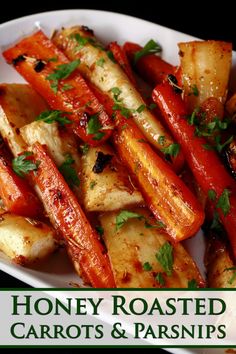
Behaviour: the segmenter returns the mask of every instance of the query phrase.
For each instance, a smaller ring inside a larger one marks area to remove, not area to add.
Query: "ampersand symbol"
[[[112,337],[116,339],[125,338],[125,339],[129,338],[124,334],[126,333],[125,330],[123,330],[121,326],[122,324],[118,322],[113,324],[113,330],[111,332]]]

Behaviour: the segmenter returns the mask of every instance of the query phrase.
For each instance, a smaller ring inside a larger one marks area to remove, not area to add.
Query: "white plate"
[[[163,49],[163,58],[174,64],[178,64],[178,52],[177,43],[181,41],[188,41],[196,38],[140,19],[124,15],[102,11],[88,10],[67,10],[65,11],[56,11],[29,16],[5,23],[0,26],[0,46],[2,50],[22,37],[31,33],[37,28],[42,28],[45,33],[50,35],[53,30],[62,26],[69,26],[79,24],[87,25],[95,30],[95,33],[102,41],[107,42],[115,40],[122,43],[128,40],[144,44],[151,38],[157,40],[161,45]],[[49,259],[46,264],[35,267],[30,269],[12,264],[5,256],[0,253],[0,269],[34,287],[69,287],[74,283],[78,283],[79,279],[74,272],[64,252],[63,251],[56,254]],[[200,232],[194,239],[188,241],[187,246],[190,252],[204,273],[203,261],[204,247],[203,235]],[[5,63],[4,59],[0,55],[0,78],[1,82],[23,82],[24,80],[17,74],[15,70]],[[224,353],[224,350],[206,350],[170,349],[171,352],[177,354],[188,354],[193,353],[209,354],[214,352],[216,354]],[[234,71],[236,71],[236,53],[234,53]],[[232,85],[236,86],[236,80]]]

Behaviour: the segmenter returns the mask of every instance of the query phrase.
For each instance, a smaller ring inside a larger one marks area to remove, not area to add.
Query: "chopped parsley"
[[[114,56],[112,52],[113,51],[107,51],[107,55],[110,60],[114,63],[116,63],[115,57]]]
[[[115,105],[111,108],[114,110],[120,111],[121,115],[125,117],[126,119],[130,118],[130,117],[132,113],[133,112],[129,109],[119,104],[113,104]]]
[[[80,146],[81,151],[83,155],[87,154],[87,153],[89,150],[89,144],[86,143],[86,144]]]
[[[97,60],[96,64],[101,67],[103,67],[105,63],[105,59],[103,58],[99,58],[101,59]]]
[[[73,88],[73,86],[69,84],[64,84],[62,87],[62,91],[67,91]]]
[[[224,190],[220,196],[216,205],[217,208],[221,209],[224,216],[225,216],[229,213],[230,209],[230,202],[229,197],[231,193],[228,189],[224,189]]]
[[[197,289],[198,287],[197,281],[195,279],[191,279],[193,280],[188,281],[188,288],[191,289]]]
[[[151,224],[146,220],[144,225],[145,227],[145,228],[149,229],[158,228],[156,229],[164,228],[166,227],[164,223],[161,221],[156,221],[156,223],[155,224]]]
[[[95,226],[96,231],[97,231],[100,236],[103,236],[104,232],[104,230],[102,226],[96,225],[98,226]]]
[[[68,78],[72,73],[76,70],[80,63],[80,59],[78,59],[66,64],[64,64],[58,65],[54,72],[50,74],[46,77],[46,80],[49,80],[51,83],[51,87],[55,94],[58,90],[58,84],[60,80]]]
[[[152,267],[149,262],[145,262],[143,265],[143,270],[148,271],[152,270]]]
[[[168,276],[171,276],[173,271],[173,247],[169,242],[165,242],[161,247],[156,254],[156,258],[157,260],[161,265],[163,269]]]
[[[193,95],[197,97],[199,96],[199,92],[198,88],[196,84],[195,84],[191,86],[191,93],[190,91],[189,95]]]
[[[223,229],[222,225],[219,219],[219,215],[218,212],[214,211],[213,218],[212,222],[210,226],[210,229],[216,231],[218,233],[222,233]]]
[[[224,269],[224,273],[226,271],[234,271],[232,276],[228,282],[228,284],[232,285],[235,281],[236,279],[236,267],[232,267]]]
[[[158,141],[158,142],[162,147],[165,143],[165,139],[166,140],[165,136],[159,136]]]
[[[93,180],[90,182],[90,186],[89,186],[91,190],[93,190],[97,183],[97,182]]]
[[[61,125],[69,124],[72,122],[65,116],[71,113],[69,112],[65,112],[58,110],[52,110],[50,111],[45,111],[41,113],[37,118],[36,116],[36,121],[42,120],[44,122],[48,124],[50,124],[54,122],[58,122]]]
[[[122,210],[116,217],[116,229],[117,231],[124,226],[125,223],[130,219],[137,219],[141,220],[145,217],[144,216],[137,213],[132,212],[127,210]]]
[[[162,273],[159,272],[159,274],[158,272],[155,278],[155,279],[160,285],[164,286],[165,284],[165,280]]]
[[[176,157],[179,153],[180,149],[180,145],[178,143],[174,143],[172,144],[167,147],[161,149],[162,152],[166,155],[173,156],[171,157]]]
[[[119,95],[123,92],[117,87],[113,87],[110,91],[114,94],[113,95],[115,103],[119,103],[122,101],[119,99]]]
[[[31,171],[35,171],[37,170],[40,163],[39,162],[35,163],[29,159],[26,158],[33,155],[32,152],[25,151],[22,155],[18,156],[12,160],[12,167],[14,171],[18,176],[23,177]]]
[[[99,131],[102,127],[102,126],[99,120],[98,115],[99,114],[95,114],[95,115],[90,116],[87,126],[87,130],[86,128],[87,134],[92,134],[94,135],[93,140],[99,140],[106,134],[104,133]]]
[[[70,154],[68,154],[65,156],[65,160],[63,163],[59,168],[59,170],[63,176],[70,187],[77,186],[79,186],[80,182],[78,175],[74,167],[73,166],[75,161]]]
[[[216,197],[216,192],[214,190],[210,189],[209,191],[208,189],[208,197],[211,201],[215,201]]]
[[[145,110],[146,106],[147,105],[143,104],[139,106],[136,110],[138,113],[141,113]]]
[[[143,48],[135,53],[134,58],[134,62],[135,64],[144,56],[157,53],[160,53],[162,50],[161,46],[156,42],[152,39],[148,41]]]

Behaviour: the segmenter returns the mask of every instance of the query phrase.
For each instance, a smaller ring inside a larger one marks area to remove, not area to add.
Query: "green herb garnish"
[[[156,258],[157,260],[161,265],[164,271],[165,271],[168,276],[171,276],[173,271],[173,246],[168,242],[167,242],[163,244],[156,254]]]
[[[143,265],[143,270],[148,271],[152,270],[152,267],[149,262],[145,262]]]
[[[165,280],[162,273],[159,272],[159,274],[158,272],[155,278],[155,279],[160,285],[164,286],[165,284]]]
[[[221,209],[223,213],[224,217],[225,216],[229,213],[230,209],[230,202],[229,197],[231,193],[228,189],[224,189],[224,190],[220,196],[216,205],[216,207]]]
[[[97,60],[96,64],[101,67],[103,67],[105,63],[105,59],[103,58],[99,58],[101,59]]]
[[[208,198],[213,201],[215,201],[216,197],[216,192],[214,190],[210,189],[209,191],[208,189]]]
[[[236,267],[232,267],[224,269],[224,273],[226,271],[234,271],[233,275],[232,276],[228,282],[228,284],[232,285],[236,279]]]
[[[195,279],[191,279],[193,280],[188,281],[188,288],[191,289],[197,289],[198,288],[198,284],[196,280]]]
[[[134,63],[136,64],[138,60],[144,56],[157,53],[160,53],[162,50],[161,46],[156,42],[152,39],[150,40],[149,40],[141,50],[136,52],[134,56]]]
[[[176,157],[179,153],[180,149],[180,145],[178,143],[174,143],[172,144],[167,147],[161,149],[162,152],[166,155],[173,156],[171,157]]]
[[[126,222],[130,219],[137,219],[141,220],[145,217],[144,216],[137,213],[132,212],[127,210],[122,210],[116,217],[116,230],[118,230],[123,227]]]
[[[74,167],[73,168],[75,161],[70,154],[68,154],[65,156],[65,160],[59,168],[58,168],[61,173],[70,187],[77,186],[79,186],[80,182],[78,175]]]
[[[48,124],[50,124],[54,122],[58,122],[61,125],[69,124],[72,122],[65,116],[71,113],[69,112],[65,112],[58,110],[52,110],[50,111],[45,111],[41,113],[37,118],[36,116],[36,121],[42,120],[44,122]]]
[[[35,171],[37,170],[40,163],[39,162],[35,163],[27,158],[28,156],[32,156],[33,155],[32,152],[25,151],[22,155],[18,156],[12,160],[12,167],[14,171],[18,176],[23,177],[31,171]]]

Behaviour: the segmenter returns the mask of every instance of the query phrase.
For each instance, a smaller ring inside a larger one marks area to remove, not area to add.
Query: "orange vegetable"
[[[111,42],[108,47],[108,49],[112,52],[114,57],[116,61],[121,67],[124,71],[134,86],[136,86],[136,80],[135,78],[132,70],[125,52],[123,48],[116,42]]]
[[[135,67],[142,78],[147,81],[150,85],[154,86],[161,82],[165,79],[168,74],[174,74],[175,69],[172,65],[168,63],[158,56],[154,54],[149,54],[139,59],[135,65]],[[131,63],[133,63],[135,53],[143,49],[140,45],[134,43],[126,42],[123,47],[126,54]]]
[[[68,113],[68,117],[73,123],[73,130],[82,140],[94,146],[100,144],[111,135],[112,122],[95,96],[76,69],[76,64],[79,65],[79,61],[74,61],[74,69],[67,77],[65,71],[69,72],[67,66],[70,62],[63,53],[58,50],[50,40],[46,37],[42,31],[38,32],[24,39],[11,48],[5,51],[3,55],[9,64],[13,64],[15,68],[33,87],[39,93],[43,96],[53,110],[60,110]],[[95,117],[99,122],[96,133],[91,133],[87,130],[88,122],[91,117]],[[59,69],[62,73],[63,79],[56,78],[55,74]]]
[[[97,233],[93,230],[73,193],[69,188],[64,179],[47,153],[45,148],[37,142],[32,147],[35,161],[41,161],[36,174],[31,173],[30,177],[38,187],[39,193],[53,225],[63,236],[67,244],[68,251],[71,257],[76,269],[80,269],[81,276],[94,287],[107,288],[115,287],[114,280],[109,261],[103,247],[98,238]]]
[[[0,148],[0,195],[2,199],[6,209],[11,212],[22,216],[36,218],[42,214],[42,207],[40,202],[30,187],[27,183],[27,181],[16,175],[11,166],[10,158],[6,157],[7,153],[4,148]]]

